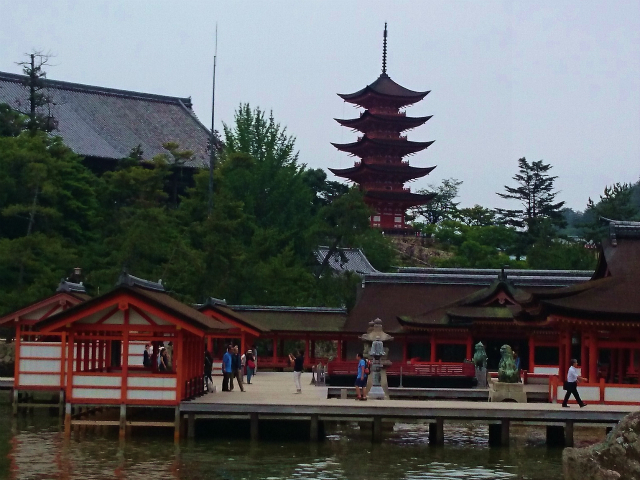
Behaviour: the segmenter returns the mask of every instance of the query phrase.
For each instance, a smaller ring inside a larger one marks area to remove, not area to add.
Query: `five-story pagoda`
[[[392,80],[386,71],[387,28],[385,23],[383,47],[382,73],[376,81],[359,91],[351,94],[339,94],[345,101],[365,109],[357,119],[335,119],[342,125],[364,133],[354,143],[342,144],[332,143],[338,149],[360,158],[352,168],[340,169],[329,169],[334,174],[357,183],[365,193],[365,201],[373,208],[374,213],[371,217],[371,225],[389,231],[405,231],[410,228],[405,221],[405,213],[407,208],[428,203],[434,195],[423,195],[411,193],[409,188],[404,188],[404,183],[425,176],[431,172],[435,167],[420,168],[411,166],[403,158],[426,149],[434,142],[411,142],[402,133],[426,123],[432,116],[420,117],[408,117],[403,109],[422,100],[430,91],[418,92],[403,87]]]

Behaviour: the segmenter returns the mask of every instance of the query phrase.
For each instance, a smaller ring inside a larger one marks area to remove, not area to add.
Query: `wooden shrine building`
[[[365,200],[374,210],[371,220],[371,225],[391,232],[405,232],[411,228],[406,222],[405,212],[408,207],[426,204],[432,199],[433,195],[414,194],[403,185],[408,181],[428,175],[435,167],[413,167],[403,158],[429,148],[433,141],[423,142],[409,141],[402,133],[422,125],[432,117],[408,117],[403,109],[423,99],[429,92],[412,91],[394,82],[387,73],[386,63],[387,45],[387,29],[385,23],[383,51],[382,73],[373,83],[354,93],[338,95],[345,101],[366,110],[356,119],[337,119],[338,123],[363,134],[354,143],[342,144],[333,144],[337,149],[360,158],[352,168],[329,170],[336,175],[357,183],[365,194]]]

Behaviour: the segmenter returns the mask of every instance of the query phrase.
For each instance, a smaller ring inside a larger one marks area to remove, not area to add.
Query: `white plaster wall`
[[[155,400],[176,401],[176,394],[175,390],[127,390],[127,398],[131,400]]]
[[[73,376],[73,386],[110,386],[120,388],[121,386],[121,377],[117,376],[110,376],[88,375],[83,375],[79,376]]]
[[[20,374],[19,379],[19,387],[28,386],[60,386],[60,374]]]
[[[36,342],[24,342],[20,344],[20,357],[52,358],[60,359],[62,350],[60,342],[48,342],[44,343]]]
[[[73,388],[72,394],[74,398],[106,399],[120,399],[121,395],[120,389],[103,389],[81,388]]]
[[[605,389],[605,393],[604,398],[605,402],[636,402],[640,403],[640,388],[616,387],[609,387],[608,385]]]
[[[127,379],[127,385],[130,387],[162,388],[176,388],[177,380],[176,378],[156,377],[136,377],[134,376]]]
[[[20,372],[47,373],[60,373],[61,369],[61,360],[34,360],[20,359]]]

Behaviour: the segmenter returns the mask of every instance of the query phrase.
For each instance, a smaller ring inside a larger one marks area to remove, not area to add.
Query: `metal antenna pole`
[[[217,52],[217,24],[216,22],[215,37],[215,43],[213,67],[212,98],[211,125],[210,150],[209,173],[209,195],[208,214],[211,218],[213,207],[213,197],[214,177],[214,173],[216,149],[216,143],[214,123],[215,119],[215,82],[216,74]]]

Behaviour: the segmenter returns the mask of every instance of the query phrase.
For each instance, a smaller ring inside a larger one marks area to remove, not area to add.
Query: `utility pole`
[[[211,218],[213,207],[214,173],[216,150],[216,143],[214,123],[215,117],[215,83],[216,73],[217,51],[217,24],[216,22],[214,56],[213,67],[212,98],[211,123],[210,155],[209,170],[209,195],[208,214]]]

